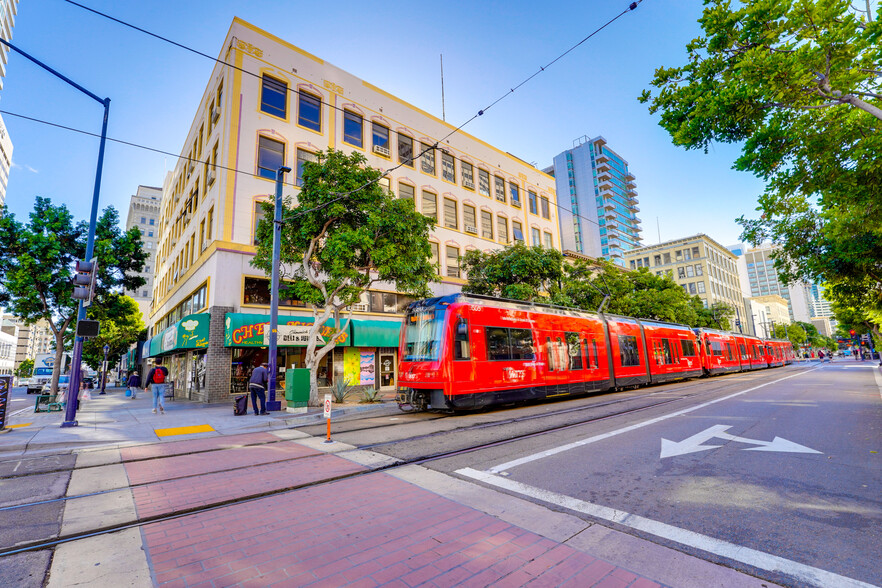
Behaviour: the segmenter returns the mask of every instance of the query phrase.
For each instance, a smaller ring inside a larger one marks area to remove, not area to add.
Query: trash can
[[[310,370],[305,368],[292,368],[285,371],[285,397],[288,408],[306,408],[308,405],[310,389]]]

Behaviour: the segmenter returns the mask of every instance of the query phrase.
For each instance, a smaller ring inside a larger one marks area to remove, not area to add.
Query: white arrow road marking
[[[662,437],[660,459],[706,450],[719,448],[719,445],[703,445],[701,444],[713,438],[749,444],[758,445],[759,447],[744,448],[744,450],[808,453],[820,454],[820,452],[776,436],[772,441],[764,441],[740,437],[726,433],[730,426],[722,425],[715,425],[680,442],[674,442]]]

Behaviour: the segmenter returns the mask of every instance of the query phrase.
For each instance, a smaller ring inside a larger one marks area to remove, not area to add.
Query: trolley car
[[[647,385],[708,375],[783,365],[793,354],[790,343],[707,329],[693,329],[684,325],[581,311],[574,309],[467,294],[457,294],[414,302],[407,309],[400,339],[398,403],[402,410],[470,410],[498,404],[599,392],[631,386]]]

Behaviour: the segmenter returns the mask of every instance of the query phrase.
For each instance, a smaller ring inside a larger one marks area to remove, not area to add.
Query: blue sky
[[[148,2],[81,0],[83,4],[208,54],[217,55],[233,17],[238,16],[435,115],[442,116],[439,55],[443,53],[446,120],[458,126],[628,6],[628,1],[595,0],[546,4],[534,2],[365,2],[303,3],[268,0],[257,2],[154,0]],[[577,137],[604,135],[610,147],[626,159],[637,180],[645,245],[667,240],[703,232],[726,245],[736,242],[741,230],[733,220],[743,214],[752,217],[763,184],[752,176],[730,169],[740,147],[716,144],[708,154],[672,146],[669,136],[637,98],[658,67],[683,64],[686,43],[699,34],[700,0],[646,0],[464,128],[467,132],[542,168],[558,153],[571,147]],[[111,97],[108,136],[178,154],[213,65],[209,60],[125,27],[60,0],[23,0],[19,7],[12,42],[101,97]],[[67,204],[77,218],[88,219],[94,183],[99,139],[10,116],[3,116],[15,147],[6,204],[21,219],[30,212],[37,194]],[[103,106],[12,52],[0,98],[0,110],[100,134]],[[110,142],[106,153],[99,208],[115,205],[124,221],[129,199],[139,184],[160,186],[175,158]]]

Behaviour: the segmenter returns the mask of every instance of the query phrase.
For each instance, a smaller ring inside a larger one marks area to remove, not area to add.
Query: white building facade
[[[273,199],[276,169],[284,165],[293,169],[283,193],[296,199],[296,185],[304,162],[314,159],[316,151],[332,148],[363,153],[371,166],[385,171],[399,165],[384,185],[397,196],[414,200],[416,210],[438,220],[430,240],[440,273],[435,295],[457,292],[465,281],[458,260],[469,249],[489,251],[517,241],[560,249],[553,178],[521,160],[463,132],[412,105],[240,19],[234,19],[219,58],[233,66],[217,64],[209,80],[178,163],[163,186],[150,333],[144,356],[165,356],[178,394],[203,401],[224,401],[247,388],[247,377],[255,363],[266,359],[262,333],[269,316],[269,278],[249,264],[256,251],[255,228],[262,215],[259,204]],[[393,391],[397,382],[397,336],[402,311],[409,299],[387,288],[369,292],[357,307],[349,338],[321,368],[327,384],[340,375],[364,385]],[[279,324],[312,323],[312,312],[296,301],[281,301]],[[282,371],[303,365],[302,347],[281,348],[278,363]],[[199,334],[182,343],[174,334],[185,328]]]
[[[150,314],[153,294],[153,281],[155,262],[155,253],[159,235],[159,217],[162,194],[162,188],[139,185],[135,194],[131,197],[126,222],[126,230],[136,227],[140,230],[143,249],[149,256],[145,262],[144,271],[140,274],[147,282],[137,290],[125,290],[125,294],[133,298],[138,304],[145,322]]]
[[[5,202],[10,171],[12,164],[13,145],[1,115],[0,117],[0,208]],[[11,42],[19,0],[0,0],[0,37],[7,41]],[[0,90],[2,90],[8,59],[9,48],[4,45],[0,45]]]

